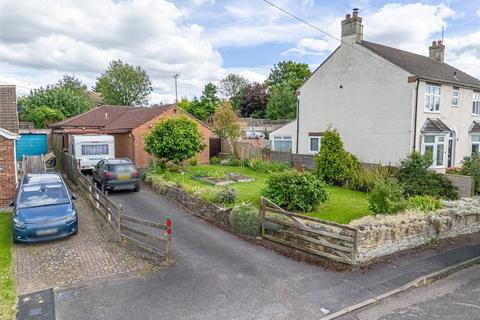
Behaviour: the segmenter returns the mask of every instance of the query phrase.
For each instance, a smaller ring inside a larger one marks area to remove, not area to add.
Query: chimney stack
[[[354,44],[356,42],[363,41],[363,31],[362,18],[358,16],[359,11],[357,8],[353,8],[352,14],[346,14],[345,19],[341,23],[341,37],[342,43]]]
[[[445,46],[442,41],[443,40],[439,40],[437,41],[433,41],[432,44],[429,48],[429,57],[433,59],[443,63],[444,62]]]

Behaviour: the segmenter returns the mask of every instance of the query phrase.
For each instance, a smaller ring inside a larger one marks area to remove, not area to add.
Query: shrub
[[[440,200],[436,198],[429,196],[414,196],[408,199],[408,207],[411,209],[427,212],[434,211],[441,208],[442,204]]]
[[[461,174],[468,175],[472,176],[474,180],[475,186],[475,191],[476,193],[480,193],[480,155],[479,153],[475,153],[470,157],[465,157],[462,162],[462,167],[460,171]]]
[[[288,163],[275,161],[267,161],[260,159],[253,159],[248,161],[248,167],[255,171],[267,173],[280,172],[287,170],[291,167]]]
[[[370,193],[373,189],[376,183],[383,181],[391,177],[395,176],[396,171],[394,167],[384,166],[378,166],[368,167],[362,166],[353,174],[351,178],[346,181],[345,186],[348,189]]]
[[[155,161],[150,165],[149,170],[152,174],[154,174],[158,175],[164,173],[166,169],[166,165],[165,162],[161,161]]]
[[[414,152],[401,162],[399,170],[398,179],[404,189],[405,197],[411,197],[417,195],[429,195],[438,198],[443,198],[453,200],[458,199],[458,194],[455,187],[445,175],[431,171],[429,168],[431,166],[432,162],[430,155],[421,156],[418,152]]]
[[[189,161],[189,164],[192,166],[197,166],[198,162],[198,160],[195,156],[193,159],[192,157]]]
[[[369,197],[370,208],[374,213],[385,214],[391,214],[399,212],[405,210],[407,206],[407,203],[403,195],[404,191],[402,187],[397,180],[390,178],[386,180],[378,182],[373,189]]]
[[[235,206],[230,213],[229,217],[230,225],[232,229],[242,234],[253,236],[258,236],[260,233],[260,220],[258,210],[249,203],[242,203],[242,204]]]
[[[212,165],[219,165],[221,163],[221,159],[219,157],[215,156],[214,156],[210,158],[209,163]]]
[[[194,178],[198,178],[196,179],[206,177],[210,175],[209,171],[201,169],[202,170],[197,170],[192,173],[191,177]]]
[[[235,203],[236,195],[235,190],[227,188],[224,188],[219,191],[216,195],[215,202],[216,203],[220,205],[231,205]]]
[[[243,165],[243,161],[239,159],[229,159],[228,160],[224,160],[220,163],[223,165],[228,166],[241,166]]]
[[[168,166],[167,165],[167,170],[170,172],[175,173],[179,173],[183,172],[183,166],[181,165],[173,164]]]
[[[322,138],[321,143],[320,151],[315,158],[315,167],[317,175],[323,180],[329,184],[342,185],[355,174],[359,167],[359,163],[356,157],[345,150],[344,147],[343,142],[337,130],[329,127]]]
[[[274,173],[268,178],[266,187],[262,192],[263,195],[280,206],[284,207],[290,210],[300,210],[306,212],[313,210],[321,203],[325,202],[329,198],[324,183],[314,175],[308,172],[299,172],[295,170],[288,170],[282,172]]]

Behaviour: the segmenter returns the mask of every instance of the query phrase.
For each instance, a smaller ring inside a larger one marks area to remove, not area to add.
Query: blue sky
[[[26,94],[30,88],[55,82],[63,73],[74,73],[88,85],[93,86],[96,78],[112,59],[119,58],[144,67],[152,78],[154,89],[151,102],[171,102],[173,98],[173,82],[171,77],[176,71],[180,73],[179,91],[181,95],[192,97],[200,94],[205,82],[216,82],[229,72],[240,73],[252,81],[263,81],[274,63],[283,60],[291,60],[308,63],[313,71],[338,45],[338,41],[289,17],[261,0],[180,0],[176,1],[156,0],[84,0],[81,5],[75,0],[18,1],[0,0],[0,82],[17,84],[19,94]],[[369,1],[269,0],[338,38],[340,33],[340,20],[354,7],[359,8],[363,18],[365,39],[426,55],[430,41],[440,39],[443,25],[445,29],[446,62],[480,78],[480,1]]]

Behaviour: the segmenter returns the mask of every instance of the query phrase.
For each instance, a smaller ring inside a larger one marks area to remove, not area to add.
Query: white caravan
[[[96,134],[88,134],[84,135],[74,135],[70,136],[69,152],[76,160],[80,160],[80,170],[88,170],[93,169],[100,160],[107,159],[111,159],[115,158],[115,152],[114,137],[110,135]]]

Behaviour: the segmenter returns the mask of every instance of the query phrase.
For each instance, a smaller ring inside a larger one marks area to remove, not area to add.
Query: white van
[[[115,158],[115,152],[114,137],[110,135],[87,134],[85,135],[74,135],[70,136],[69,152],[75,159],[80,160],[80,170],[88,170],[93,169],[100,160]]]

